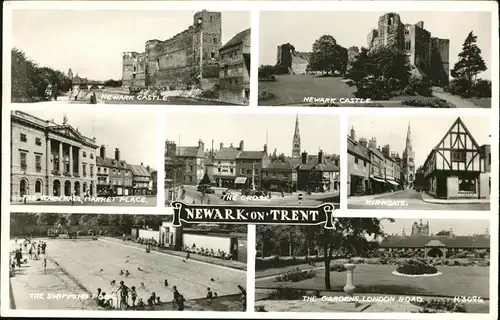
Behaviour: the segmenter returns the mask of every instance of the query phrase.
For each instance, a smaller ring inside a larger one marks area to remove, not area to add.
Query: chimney
[[[241,140],[239,146],[240,151],[244,151],[244,142],[245,141]]]
[[[377,147],[377,142],[376,138],[372,137],[369,142],[368,147],[369,148],[371,148],[376,149]]]
[[[115,148],[115,160],[120,161],[120,152],[119,148]]]
[[[203,152],[204,150],[204,144],[202,140],[200,139],[199,139],[198,144],[199,150],[200,148]]]
[[[352,127],[350,132],[351,134],[351,140],[352,138],[355,142],[356,140],[354,127]]]
[[[141,166],[143,166],[143,162],[141,162]]]
[[[146,168],[147,172],[150,173],[151,168],[150,168],[149,164]]]
[[[324,163],[323,162],[323,152],[321,149],[318,153],[318,164]]]
[[[359,140],[359,144],[365,147],[367,147],[368,143],[367,145],[367,140],[364,138],[360,138]]]
[[[424,22],[422,21],[420,21],[416,23],[416,26],[422,29],[424,29]]]
[[[223,144],[221,141],[219,150],[223,149]]]
[[[100,156],[103,160],[106,156],[106,149],[105,145],[101,145],[100,150]]]
[[[386,145],[382,148],[383,154],[387,156],[388,157],[390,157],[390,145],[388,144]]]
[[[302,164],[307,164],[307,152],[303,151],[305,152],[302,152],[301,157],[302,155]]]

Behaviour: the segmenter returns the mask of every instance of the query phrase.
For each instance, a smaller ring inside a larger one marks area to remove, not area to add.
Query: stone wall
[[[144,53],[130,52],[124,52],[123,55],[122,86],[128,87],[141,86],[145,86],[146,78],[146,57]]]

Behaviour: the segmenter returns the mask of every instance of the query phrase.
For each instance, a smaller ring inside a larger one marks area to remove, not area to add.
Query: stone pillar
[[[51,151],[51,140],[48,138],[46,141],[46,175],[49,176],[50,174],[50,170],[52,170],[52,168],[50,166],[52,156]]]
[[[64,171],[63,159],[63,143],[61,142],[59,142],[59,172],[61,175]]]
[[[347,263],[343,265],[347,270],[347,275],[346,284],[343,289],[346,294],[350,297],[352,297],[356,287],[354,285],[353,272],[354,268],[355,270],[356,264],[351,263]],[[355,301],[351,301],[349,302],[353,302]]]
[[[73,149],[72,145],[69,145],[69,172],[70,176],[73,176]]]

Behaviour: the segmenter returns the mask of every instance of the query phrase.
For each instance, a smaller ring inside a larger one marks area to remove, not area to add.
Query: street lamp
[[[202,18],[198,18],[197,22],[197,26],[200,30],[200,49],[199,47],[200,53],[200,58],[199,62],[200,66],[200,72],[199,76],[200,80],[200,87],[201,85],[201,81],[203,77],[202,73],[203,69],[203,33],[202,24],[203,20]]]

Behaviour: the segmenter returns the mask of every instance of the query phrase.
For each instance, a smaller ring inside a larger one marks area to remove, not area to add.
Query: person
[[[125,275],[127,278],[130,274],[128,270],[125,271]]]
[[[153,292],[147,301],[149,306],[153,306],[155,304],[156,300],[156,296],[155,292]]]
[[[42,245],[42,254],[46,254],[46,249],[47,245],[46,242],[43,242]]]
[[[98,287],[96,295],[96,299],[100,299],[101,298],[102,290],[103,289],[99,288]]]
[[[122,271],[121,269],[119,275],[124,275],[123,269]]]
[[[207,288],[207,293],[206,297],[209,303],[211,303],[213,298],[213,293],[210,288]]]
[[[29,258],[32,259],[33,259],[33,249],[34,248],[30,247],[28,252],[29,254]]]
[[[166,278],[164,281],[164,286],[167,287],[168,287],[169,283],[168,285],[168,281]]]
[[[97,104],[97,100],[95,92],[92,92],[92,93],[90,97],[90,104]]]
[[[183,295],[179,295],[178,299],[177,300],[177,310],[180,311],[184,310],[184,300],[185,302]]]
[[[120,305],[123,306],[128,306],[128,295],[129,289],[124,283],[124,281],[120,281],[120,286],[118,290],[120,291]]]
[[[131,287],[131,292],[132,306],[135,307],[135,303],[137,298],[137,294],[136,287],[134,286]]]
[[[44,270],[46,270],[47,264],[47,260],[45,257],[43,263]]]
[[[174,307],[177,306],[178,306],[178,300],[181,295],[180,294],[176,286],[173,286],[173,294],[174,298],[173,299],[173,303]]]
[[[122,239],[125,243],[126,237],[125,232],[124,234],[123,232]]]
[[[190,257],[190,252],[187,252],[186,259],[187,261]]]

